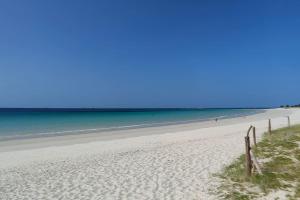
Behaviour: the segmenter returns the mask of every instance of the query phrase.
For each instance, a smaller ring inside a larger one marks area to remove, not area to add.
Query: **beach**
[[[210,121],[164,126],[112,131],[101,134],[96,133],[37,138],[33,138],[4,141],[0,141],[0,199],[132,199],[217,199],[214,190],[218,185],[218,181],[213,175],[227,165],[244,152],[244,137],[250,125],[255,126],[258,141],[268,127],[268,119],[272,119],[272,128],[275,129],[287,126],[287,116],[290,116],[292,124],[300,123],[300,109],[269,109],[265,112],[252,115],[216,121]]]

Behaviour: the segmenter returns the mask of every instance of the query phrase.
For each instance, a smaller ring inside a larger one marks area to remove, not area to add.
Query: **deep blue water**
[[[212,120],[216,118],[228,118],[253,114],[265,111],[261,109],[0,109],[0,140],[9,139],[20,137],[34,137],[64,134],[75,134],[93,132],[99,132],[108,130],[143,127],[148,126],[157,126],[170,124],[183,123],[198,121]]]

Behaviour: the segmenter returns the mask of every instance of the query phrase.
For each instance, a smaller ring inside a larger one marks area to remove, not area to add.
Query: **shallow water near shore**
[[[203,121],[215,120],[216,118],[220,119],[237,117],[250,115],[259,113],[265,111],[262,109],[0,109],[0,140],[29,137],[38,137],[56,135],[88,133],[106,131],[120,129],[126,129],[143,127],[156,126]]]

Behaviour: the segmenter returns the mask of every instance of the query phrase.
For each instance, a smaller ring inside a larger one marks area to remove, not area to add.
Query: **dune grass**
[[[254,173],[251,177],[247,177],[245,171],[245,155],[243,155],[224,169],[222,173],[217,175],[221,180],[221,185],[218,189],[218,193],[219,197],[224,199],[241,200],[255,199],[260,197],[269,195],[280,191],[284,196],[284,198],[292,200],[296,199],[300,199],[300,125],[288,128],[280,129],[273,131],[271,135],[265,133],[262,140],[253,150],[259,161],[262,165],[263,175],[260,175],[254,172]]]

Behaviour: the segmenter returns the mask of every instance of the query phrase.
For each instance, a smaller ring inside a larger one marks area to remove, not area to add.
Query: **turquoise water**
[[[201,121],[234,117],[254,114],[264,111],[259,109],[122,109],[98,110],[48,109],[0,109],[0,140],[12,139],[22,137],[37,137],[64,134],[76,134],[83,133],[98,132],[110,130],[121,129],[134,128],[152,126],[158,126],[170,124],[185,123],[197,121]]]

